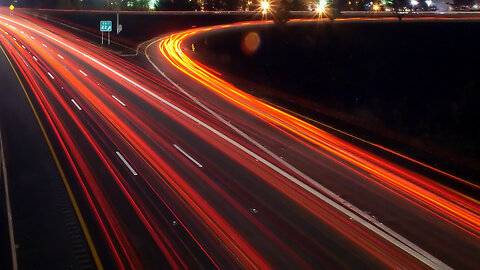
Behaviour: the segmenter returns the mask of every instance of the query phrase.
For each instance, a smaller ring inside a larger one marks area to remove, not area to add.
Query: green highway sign
[[[103,32],[111,32],[112,30],[112,21],[100,21],[100,31]]]

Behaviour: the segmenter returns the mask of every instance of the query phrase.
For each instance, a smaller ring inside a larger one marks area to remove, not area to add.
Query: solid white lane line
[[[113,94],[112,97],[113,98],[123,106],[126,106],[126,104],[124,103],[115,96]]]
[[[172,145],[181,153],[196,165],[200,168],[204,167],[203,166],[187,153],[177,145],[175,144]]]
[[[12,215],[10,199],[7,173],[6,164],[3,147],[3,142],[1,132],[0,133],[0,156],[1,168],[3,177],[5,194],[6,207],[7,213],[7,218],[9,234],[10,246],[12,258],[12,269],[17,270],[18,268],[16,249],[14,234],[13,223],[13,219]]]
[[[134,169],[127,161],[120,152],[117,151],[116,153],[117,155],[127,167],[132,173],[133,175],[137,176],[138,174]]]
[[[88,76],[86,73],[81,70],[78,71],[84,75],[84,76]]]
[[[79,111],[83,110],[82,109],[77,102],[73,99],[71,99],[72,103],[76,106]]]
[[[54,76],[49,72],[47,72],[49,76],[53,79],[54,79]]]
[[[35,61],[38,61],[38,59],[34,56],[32,56]]]
[[[46,48],[48,47],[44,44],[41,45],[44,46]]]
[[[58,54],[57,53],[58,57],[61,57],[59,58],[64,59],[64,57],[62,55]]]
[[[63,42],[56,38],[31,27],[15,21],[3,16],[0,17],[5,20],[22,26],[54,41],[99,65],[114,74],[155,98],[169,107],[200,125],[230,143],[244,152],[257,159],[270,168],[276,171],[281,175],[300,186],[327,203],[333,207],[338,209],[350,217],[366,227],[381,237],[400,248],[432,268],[446,268],[451,268],[424,250],[416,246],[409,246],[379,228],[372,225],[349,209],[347,202],[341,201],[338,203],[325,196],[293,176],[284,171],[275,165],[264,159],[232,139],[183,110],[161,97],[157,94],[121,73],[103,63],[99,60]],[[159,70],[150,59],[147,53],[150,62]]]
[[[224,139],[232,144],[244,152],[248,154],[283,176],[333,207],[351,218],[378,235],[432,268],[452,269],[450,267],[429,253],[403,237],[385,225],[377,221],[358,208],[354,206],[301,171],[294,166],[287,162],[252,138],[237,128],[232,124],[203,104],[196,99],[171,79],[162,71],[158,67],[150,58],[147,52],[148,46],[145,50],[146,57],[156,70],[183,93],[187,95],[190,99],[210,113],[219,120],[283,165],[296,173],[320,190],[335,199],[333,200],[307,185],[297,178],[279,168],[275,165],[264,159],[237,142],[200,121],[179,108],[176,110],[185,115]],[[154,93],[149,94],[153,96],[168,105],[170,104]],[[148,90],[145,90],[148,94]]]

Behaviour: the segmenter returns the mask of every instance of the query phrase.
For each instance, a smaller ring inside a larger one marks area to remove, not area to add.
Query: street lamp
[[[120,4],[121,0],[117,0],[117,28],[116,26],[117,36],[122,30],[122,25],[121,25],[119,20],[120,8]]]
[[[270,3],[268,0],[264,0],[260,2],[260,6],[259,8],[261,11],[262,15],[262,19],[267,19],[267,14],[270,9],[271,8]]]
[[[316,8],[316,12],[321,14],[322,13],[326,12],[325,11],[325,6],[319,3]]]
[[[420,3],[416,0],[412,0],[410,1],[412,8],[412,13],[414,10],[415,6],[419,4]]]
[[[267,1],[262,1],[261,4],[261,9],[263,14],[266,14],[270,7],[270,3]]]

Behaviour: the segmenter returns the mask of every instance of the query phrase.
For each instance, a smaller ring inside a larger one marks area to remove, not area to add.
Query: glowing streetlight
[[[411,0],[410,3],[412,7],[412,12],[414,10],[415,6],[419,4],[420,3],[416,0]]]
[[[262,19],[267,19],[268,12],[269,12],[271,8],[271,4],[270,4],[269,0],[262,0],[258,9],[260,10],[262,15]]]
[[[372,6],[372,9],[375,11],[379,11],[380,10],[380,6],[377,4],[376,4]]]
[[[267,1],[262,1],[260,6],[262,11],[263,14],[264,12],[264,14],[268,12],[266,11],[268,11],[270,7],[270,3]]]
[[[429,8],[433,3],[433,1],[431,0],[426,0],[425,2]]]
[[[315,12],[316,12],[318,16],[323,16],[321,15],[325,14],[327,5],[327,0],[319,0],[319,1],[315,8]]]
[[[315,10],[316,10],[317,13],[324,13],[326,9],[325,10],[325,5],[319,4],[318,4]]]

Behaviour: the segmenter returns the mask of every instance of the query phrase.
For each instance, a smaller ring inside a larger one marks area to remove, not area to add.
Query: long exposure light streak
[[[29,87],[28,93],[40,113],[71,173],[75,194],[86,204],[81,210],[90,213],[89,225],[102,237],[94,241],[110,252],[101,255],[120,269],[159,268],[294,268],[306,269],[321,266],[328,268],[360,263],[376,268],[395,268],[449,267],[433,255],[444,255],[443,247],[432,255],[327,189],[322,189],[318,179],[309,176],[286,161],[272,157],[256,138],[303,147],[308,153],[290,152],[312,162],[312,168],[323,166],[325,174],[336,181],[345,181],[346,185],[369,185],[364,191],[379,187],[399,210],[411,214],[408,218],[428,221],[436,231],[452,233],[453,237],[448,241],[464,240],[458,244],[474,252],[479,250],[478,241],[465,239],[478,238],[478,202],[336,138],[326,132],[263,103],[220,79],[221,73],[196,62],[184,53],[181,46],[185,39],[203,31],[214,30],[220,27],[210,27],[172,36],[159,42],[161,53],[176,67],[223,97],[227,102],[221,106],[209,105],[217,114],[230,115],[228,111],[220,112],[226,105],[237,108],[272,128],[270,133],[263,133],[239,117],[228,119],[243,129],[234,130],[169,82],[156,75],[57,28],[30,17],[26,20],[3,12],[0,16],[0,41]],[[452,261],[457,265],[473,265],[461,255],[454,252]],[[430,243],[437,244],[438,240],[424,237],[423,245]],[[242,136],[238,132],[258,133],[255,138]]]
[[[476,205],[477,201],[464,196],[460,197],[430,180],[415,174],[373,155],[363,151],[352,145],[340,140],[320,129],[293,116],[269,105],[242,91],[199,65],[184,52],[182,44],[197,34],[226,27],[216,26],[217,27],[199,28],[175,34],[159,41],[159,48],[165,58],[176,67],[183,72],[235,104],[274,124],[283,129],[293,133],[310,142],[324,149],[372,174],[386,184],[396,188],[414,198],[414,201],[420,201],[453,220],[465,229],[471,231],[474,236],[479,237],[480,227],[480,218],[478,214],[479,207],[464,209],[464,205]],[[243,23],[238,23],[229,27],[240,27]]]

